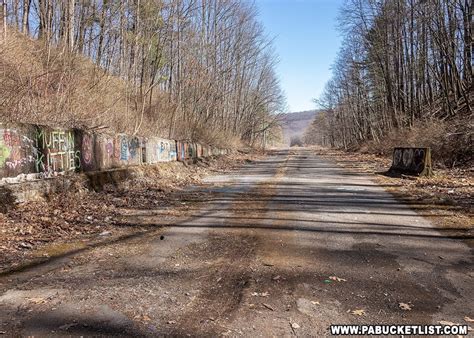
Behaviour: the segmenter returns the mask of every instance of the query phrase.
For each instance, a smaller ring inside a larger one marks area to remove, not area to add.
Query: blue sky
[[[336,27],[337,23],[336,19],[343,0],[254,0],[259,10],[260,18],[268,35],[275,38],[274,45],[280,60],[277,70],[282,87],[285,92],[290,112],[314,109],[317,107],[311,100],[319,97],[327,80],[329,80],[331,73],[330,68],[340,47],[341,39]]]

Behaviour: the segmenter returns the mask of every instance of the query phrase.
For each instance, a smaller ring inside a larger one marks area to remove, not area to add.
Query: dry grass
[[[432,150],[433,161],[440,167],[447,167],[451,168],[459,166],[465,167],[473,165],[473,156],[472,131],[474,127],[472,118],[468,117],[457,117],[450,120],[431,120],[417,121],[413,127],[400,130],[395,130],[391,132],[379,142],[371,141],[364,145],[358,150],[363,153],[369,153],[390,156],[394,147],[430,147]]]
[[[5,121],[44,124],[66,127],[87,127],[108,126],[112,131],[123,132],[130,131],[128,125],[133,125],[132,117],[136,114],[127,100],[129,96],[126,84],[119,79],[106,74],[85,58],[75,54],[71,54],[59,48],[49,48],[40,41],[33,40],[10,29],[7,41],[0,46],[0,95],[1,99],[0,112],[0,118]]]
[[[98,129],[112,133],[136,134],[142,136],[158,136],[167,138],[192,140],[211,145],[230,148],[241,145],[239,139],[221,131],[190,123],[184,123],[182,114],[177,114],[177,107],[169,98],[168,94],[157,89],[153,91],[152,98],[142,98],[133,85],[104,71],[84,56],[70,53],[63,47],[48,47],[44,42],[32,39],[10,28],[7,40],[0,43],[0,120],[4,122],[16,122],[42,124],[58,127],[92,129]],[[170,124],[174,126],[170,133]]]

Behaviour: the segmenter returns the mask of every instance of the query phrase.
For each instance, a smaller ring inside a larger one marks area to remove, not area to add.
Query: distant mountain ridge
[[[311,124],[317,114],[320,110],[309,110],[307,111],[295,112],[284,114],[281,119],[281,127],[282,125],[284,143],[289,145],[291,138],[297,136],[302,138],[306,130]]]

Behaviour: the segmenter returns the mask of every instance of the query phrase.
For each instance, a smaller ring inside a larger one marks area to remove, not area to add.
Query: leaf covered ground
[[[190,205],[183,198],[199,199],[188,192],[184,198],[183,188],[199,184],[204,177],[217,172],[225,172],[259,155],[234,154],[231,156],[223,156],[185,165],[180,162],[165,163],[156,165],[131,168],[131,178],[117,185],[105,185],[102,191],[96,192],[86,187],[84,177],[77,177],[69,191],[65,193],[53,194],[42,200],[20,204],[10,208],[4,213],[0,213],[0,272],[22,268],[28,261],[50,257],[65,251],[80,249],[93,242],[112,237],[125,236],[135,232],[145,231],[148,227],[141,224],[129,224],[125,220],[128,210],[164,210],[164,218],[185,214]]]

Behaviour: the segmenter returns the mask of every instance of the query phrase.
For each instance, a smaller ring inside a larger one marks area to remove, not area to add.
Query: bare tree
[[[472,81],[472,37],[471,32],[472,6],[470,1],[458,0],[385,0],[381,1],[363,0],[348,0],[341,11],[340,26],[345,37],[342,48],[333,67],[333,76],[319,102],[326,111],[326,122],[330,131],[328,136],[332,145],[346,147],[360,144],[369,140],[379,141],[392,130],[411,128],[416,121],[430,119],[447,120],[455,118],[467,118],[471,117]]]
[[[8,21],[13,25],[21,21],[21,30],[44,41],[49,48],[61,45],[66,50],[75,51],[89,57],[97,67],[96,76],[113,75],[127,83],[122,96],[127,103],[121,116],[128,121],[132,133],[142,133],[153,128],[167,131],[165,136],[189,139],[198,139],[205,142],[224,142],[234,138],[240,138],[252,143],[261,142],[270,129],[275,127],[273,115],[282,109],[283,96],[274,72],[276,57],[269,40],[258,21],[255,6],[244,0],[231,1],[215,0],[66,0],[27,0],[21,1],[7,0],[18,8],[9,14]],[[39,20],[29,20],[30,15]]]

